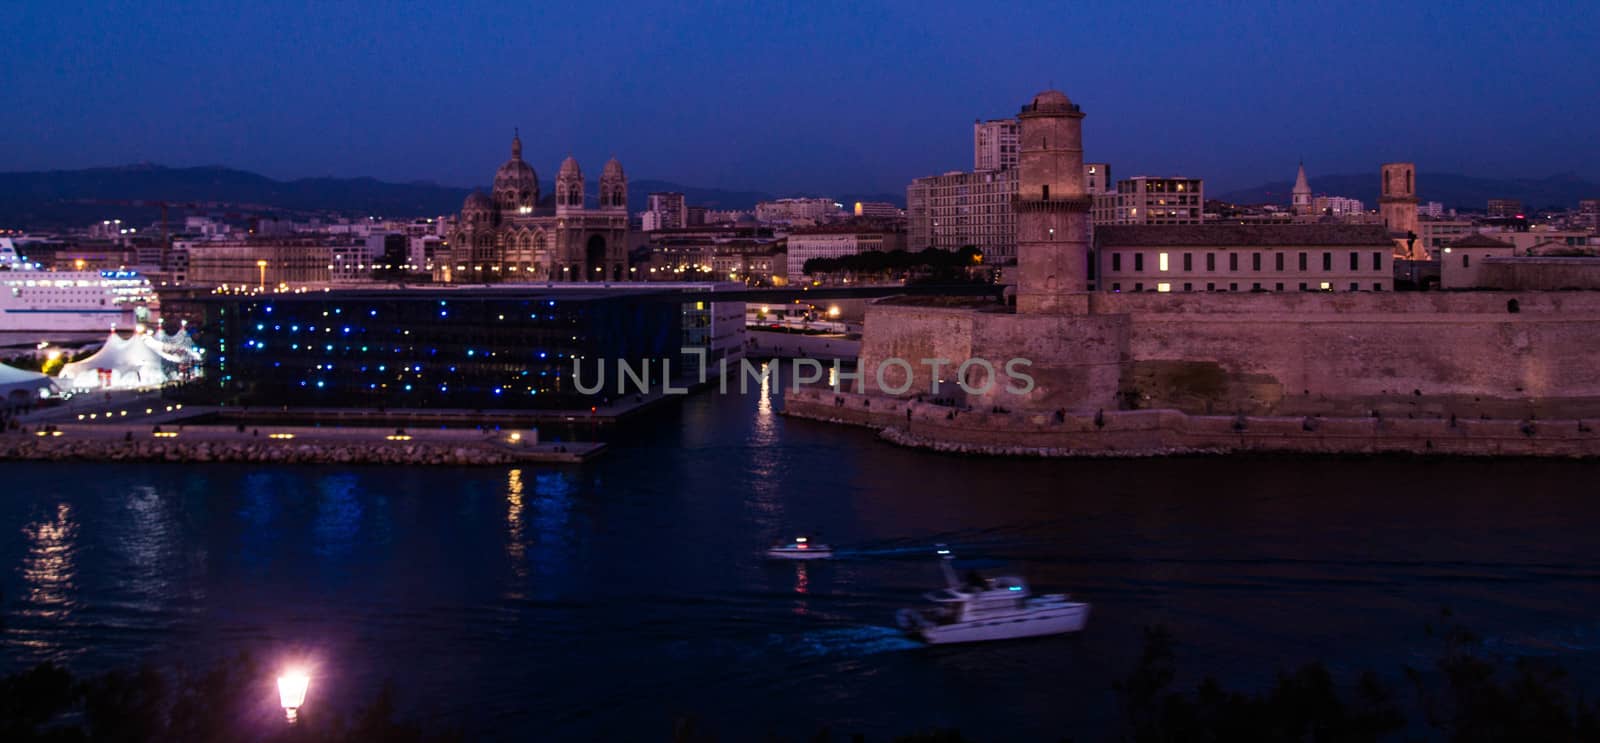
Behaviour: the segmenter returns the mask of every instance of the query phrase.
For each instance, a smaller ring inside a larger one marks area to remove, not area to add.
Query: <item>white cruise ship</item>
[[[72,332],[107,331],[114,327],[129,328],[150,321],[157,306],[156,296],[148,279],[134,271],[45,271],[19,255],[12,238],[0,237],[0,332],[29,331]]]

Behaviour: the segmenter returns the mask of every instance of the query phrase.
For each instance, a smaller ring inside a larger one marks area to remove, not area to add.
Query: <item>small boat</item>
[[[1018,576],[984,577],[974,572],[964,581],[957,580],[949,550],[940,549],[941,567],[947,579],[948,587],[924,595],[931,606],[901,609],[896,615],[897,623],[909,636],[930,644],[975,642],[1049,635],[1080,631],[1086,624],[1090,609],[1089,603],[1071,601],[1067,594],[1030,595],[1028,584]]]
[[[766,557],[773,559],[800,560],[826,559],[833,557],[833,550],[829,545],[811,542],[808,537],[801,536],[790,542],[773,546],[766,551]]]

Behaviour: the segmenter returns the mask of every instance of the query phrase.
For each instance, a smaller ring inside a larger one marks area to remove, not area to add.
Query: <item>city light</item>
[[[290,669],[277,678],[277,684],[281,706],[285,712],[287,721],[292,724],[298,720],[298,710],[303,706],[309,686],[310,677],[306,672],[300,669]]]

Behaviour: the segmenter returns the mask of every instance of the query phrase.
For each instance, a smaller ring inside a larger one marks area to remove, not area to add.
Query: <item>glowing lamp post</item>
[[[291,669],[278,677],[277,684],[281,705],[285,712],[287,720],[291,724],[296,722],[298,718],[298,709],[303,705],[310,680],[308,675],[303,670]]]
[[[258,291],[264,292],[265,273],[268,263],[265,259],[261,259],[256,262],[259,272],[259,276]]]

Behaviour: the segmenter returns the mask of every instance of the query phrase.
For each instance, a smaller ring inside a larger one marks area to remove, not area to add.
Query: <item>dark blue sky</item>
[[[9,3],[1,77],[0,170],[70,168],[144,161],[173,165],[223,164],[281,177],[328,175],[482,185],[505,157],[512,126],[521,126],[527,158],[546,180],[569,151],[594,173],[614,153],[633,177],[775,192],[902,192],[911,177],[971,167],[971,120],[1012,115],[1032,93],[1053,83],[1085,107],[1087,157],[1112,163],[1114,175],[1179,174],[1205,177],[1212,193],[1292,176],[1300,158],[1312,174],[1373,171],[1385,160],[1416,160],[1420,170],[1488,176],[1543,176],[1564,171],[1599,177],[1600,3],[1380,2],[1219,4],[1210,2],[1055,4],[1032,2],[657,3],[429,2],[20,2]]]

